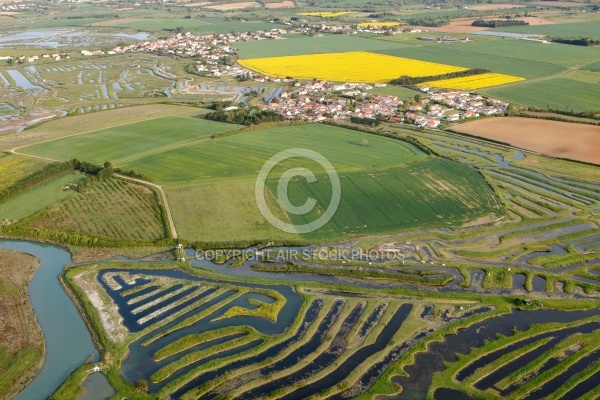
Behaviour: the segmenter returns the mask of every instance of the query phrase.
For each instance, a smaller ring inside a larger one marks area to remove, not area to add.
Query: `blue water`
[[[17,70],[7,70],[8,73],[12,79],[16,82],[17,86],[18,86],[26,90],[35,89],[42,89],[40,86],[34,85],[19,71]]]
[[[31,303],[35,312],[44,335],[46,351],[43,368],[37,377],[20,393],[16,396],[14,400],[23,400],[44,399],[52,394],[73,371],[84,363],[91,354],[96,361],[99,355],[95,347],[90,334],[83,320],[74,304],[65,292],[58,279],[59,274],[63,271],[65,265],[72,262],[70,254],[65,250],[56,246],[46,244],[12,240],[0,240],[0,247],[25,252],[38,258],[41,262],[41,266],[34,276],[28,287]]]

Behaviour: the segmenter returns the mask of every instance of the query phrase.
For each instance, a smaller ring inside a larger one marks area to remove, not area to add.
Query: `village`
[[[277,86],[256,103],[263,109],[275,111],[290,120],[296,119],[317,122],[329,119],[338,120],[353,119],[368,124],[382,122],[404,123],[435,129],[444,123],[483,116],[500,115],[507,112],[509,103],[464,91],[452,91],[436,89],[423,86],[414,88],[424,94],[402,99],[390,94],[373,94],[369,91],[374,88],[385,88],[387,84],[346,83],[340,84],[324,81],[307,81],[263,76],[238,65],[235,44],[239,42],[266,40],[285,40],[285,33],[299,33],[309,35],[319,35],[323,32],[366,32],[391,34],[404,28],[401,27],[381,28],[376,26],[360,27],[329,25],[309,25],[302,23],[294,26],[263,31],[201,35],[179,32],[163,39],[141,41],[133,44],[117,46],[109,50],[81,50],[81,57],[123,54],[131,52],[148,52],[169,56],[187,57],[194,60],[195,74],[206,77],[219,78],[229,76],[241,81],[269,84]],[[231,98],[234,102],[245,103],[257,96],[258,92],[252,94],[252,87]],[[204,93],[206,85],[196,85],[189,80],[181,93]],[[52,57],[55,61],[69,57],[68,53],[56,54],[42,54],[42,58]],[[29,56],[26,61],[31,63],[40,60],[39,56]],[[18,57],[18,62],[24,62],[23,57]],[[166,74],[166,70],[155,72]],[[414,30],[418,34],[424,31]]]
[[[259,83],[283,84],[280,89],[267,93],[258,104],[261,108],[278,112],[287,119],[298,119],[316,122],[329,119],[340,120],[355,118],[369,122],[383,121],[412,124],[421,127],[436,128],[445,122],[454,122],[461,119],[503,114],[507,112],[509,103],[464,91],[446,91],[422,86],[418,88],[424,95],[418,94],[408,99],[400,99],[396,96],[385,94],[370,94],[369,89],[386,87],[385,83],[374,84],[356,83],[337,84],[325,81],[299,81],[291,79],[264,77],[236,64],[236,42],[260,40],[285,40],[284,34],[289,32],[283,29],[274,29],[270,31],[263,31],[209,35],[194,35],[190,33],[177,33],[166,39],[147,41],[128,46],[114,48],[109,54],[141,51],[184,56],[195,57],[197,74],[218,78],[224,76],[233,76],[242,81],[250,80]],[[247,96],[237,96],[236,101],[247,102]],[[87,52],[83,55],[98,54],[93,52]],[[301,32],[307,28],[300,27]]]

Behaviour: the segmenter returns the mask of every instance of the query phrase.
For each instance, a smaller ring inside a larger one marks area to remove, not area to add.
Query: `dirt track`
[[[508,143],[515,146],[552,156],[600,164],[600,126],[599,126],[526,118],[499,117],[479,120],[454,126],[452,130]]]

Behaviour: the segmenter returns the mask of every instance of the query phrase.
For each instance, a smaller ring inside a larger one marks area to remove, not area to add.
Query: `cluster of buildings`
[[[253,41],[273,39],[284,39],[281,35],[288,32],[284,29],[273,29],[269,31],[262,31],[200,35],[196,35],[189,33],[177,33],[168,38],[149,41],[144,41],[125,46],[118,46],[105,53],[108,54],[121,54],[129,52],[152,52],[167,55],[175,55],[193,57],[197,58],[196,65],[198,72],[217,77],[223,75],[247,75],[254,78],[254,74],[250,71],[235,65],[235,59],[234,54],[236,50],[232,45],[237,42]],[[104,54],[103,50],[84,50],[80,53],[85,56]]]
[[[354,117],[365,120],[382,121],[397,123],[405,123],[428,128],[438,128],[442,123],[488,115],[499,115],[507,112],[509,103],[499,100],[463,91],[444,91],[435,89],[421,88],[430,98],[417,98],[401,99],[393,95],[368,93],[373,87],[367,84],[346,83],[337,85],[321,81],[288,86],[288,91],[283,91],[279,97],[270,99],[269,103],[261,104],[262,108],[278,112],[287,119],[299,119],[317,122],[329,119],[342,120]]]
[[[30,63],[34,63],[40,60],[44,59],[48,59],[52,58],[54,61],[58,61],[62,59],[68,59],[71,57],[66,53],[45,53],[40,56],[36,55],[27,56],[23,55],[19,56],[0,56],[0,60],[11,61],[16,62],[22,64],[26,62]]]
[[[29,11],[38,7],[40,5],[33,3],[7,2],[0,2],[0,11],[10,13],[18,13],[26,11]]]
[[[311,91],[303,87],[293,92],[283,92],[280,97],[262,106],[262,108],[278,112],[287,119],[299,119],[317,122],[328,119],[341,120],[353,118],[370,119],[375,120],[382,117],[386,119],[394,118],[403,102],[395,96],[389,95],[374,95],[366,94],[358,99],[349,98],[341,96],[331,96],[324,92]]]

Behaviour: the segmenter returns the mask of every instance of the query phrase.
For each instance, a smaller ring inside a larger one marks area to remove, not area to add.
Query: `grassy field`
[[[237,22],[214,18],[208,19],[193,19],[171,18],[133,18],[129,20],[117,19],[100,22],[102,26],[108,26],[121,27],[131,29],[137,29],[147,31],[162,31],[165,29],[175,29],[182,26],[184,30],[198,33],[208,34],[215,33],[244,32],[259,30],[269,30],[282,27],[278,24],[258,21]]]
[[[374,88],[368,91],[368,93],[377,95],[379,94],[392,95],[396,96],[400,99],[405,99],[414,97],[417,94],[421,94],[420,92],[400,86],[395,86],[390,85],[380,88]]]
[[[204,181],[208,179],[237,178],[243,176],[255,179],[262,165],[272,156],[280,151],[295,148],[308,148],[319,152],[331,162],[339,170],[356,170],[388,168],[425,159],[425,154],[410,144],[364,133],[320,124],[308,124],[278,128],[273,128],[239,134],[214,140],[206,141],[133,160],[122,164],[126,168],[131,168],[149,175],[157,182],[166,184]],[[295,164],[291,162],[281,164],[279,170]],[[368,139],[368,146],[360,146],[362,139]],[[303,165],[312,166],[308,161],[303,161]]]
[[[66,190],[61,189],[63,186],[81,181],[86,176],[78,172],[71,172],[60,176],[34,188],[22,194],[12,198],[0,204],[0,221],[7,220],[13,221],[22,219],[40,210],[53,205],[61,200],[74,196],[76,192],[70,189]]]
[[[168,116],[142,122],[138,122],[95,131],[29,146],[21,149],[21,152],[58,160],[66,160],[77,158],[91,162],[102,163],[106,161],[115,161],[141,153],[153,152],[160,148],[178,145],[207,137],[213,134],[235,129],[236,125],[218,123],[199,118],[176,116]]]
[[[156,202],[154,193],[144,186],[113,179],[109,181],[102,182],[85,191],[59,203],[29,223],[28,227],[81,233],[104,237],[140,241],[154,241],[165,237],[165,233],[160,210]]]
[[[0,149],[11,149],[17,146],[22,146],[47,140],[55,139],[84,132],[94,131],[137,122],[141,122],[166,116],[200,117],[205,114],[206,110],[190,107],[157,104],[155,105],[144,105],[111,110],[106,112],[99,112],[73,116],[53,120],[35,126],[22,132],[18,135],[10,135],[0,136]]]
[[[515,26],[498,28],[497,30],[504,32],[526,33],[537,34],[541,34],[553,36],[570,37],[589,37],[596,38],[600,37],[600,20],[595,21],[586,22],[566,23],[531,26]]]
[[[286,35],[284,40],[257,41],[236,43],[236,47],[239,49],[238,54],[241,59],[296,55],[301,54],[309,54],[352,51],[363,51],[382,52],[386,50],[392,51],[399,48],[410,47],[403,44],[376,40],[353,36],[343,35],[325,35],[321,37],[311,37],[304,35]]]
[[[404,74],[413,77],[433,75],[440,75],[465,70],[463,68],[445,64],[435,63],[368,52],[347,52],[343,53],[334,53],[246,59],[238,62],[243,66],[267,76],[284,77],[291,76],[297,79],[318,79],[331,81],[364,82],[370,83],[379,82],[385,83]],[[357,68],[358,64],[364,67]]]
[[[513,40],[502,41],[497,39],[479,41],[477,37],[478,42],[454,44],[450,46],[432,46],[428,45],[414,46],[390,50],[384,50],[379,52],[391,55],[435,62],[441,62],[469,68],[485,68],[497,73],[519,76],[529,79],[555,74],[563,70],[565,65],[573,64],[577,61],[571,61],[568,54],[563,54],[562,50],[569,50],[567,45],[549,46],[556,51],[552,53],[542,49],[542,44]],[[575,50],[577,60],[581,62],[594,58],[593,52],[589,52],[585,50]],[[533,56],[529,53],[536,55],[539,51],[543,51],[543,55]]]
[[[172,206],[172,214],[179,236],[199,241],[252,240],[297,239],[297,236],[281,232],[268,223],[257,209],[254,194],[254,179],[228,179],[190,184],[169,186],[165,188],[167,199]],[[268,196],[267,204],[274,214],[282,220],[287,218],[274,197]]]
[[[596,71],[600,71],[600,61],[596,61],[596,62],[589,64],[584,67],[587,70]]]
[[[451,161],[437,158],[402,168],[378,172],[372,171],[342,174],[341,179],[342,201],[333,218],[325,227],[310,234],[311,238],[353,235],[376,234],[425,226],[438,226],[456,224],[476,215],[487,214],[498,210],[496,199],[490,187],[474,169]],[[288,190],[291,203],[303,204],[307,198],[316,198],[319,205],[306,215],[288,215],[292,222],[299,225],[316,220],[323,212],[331,197],[331,183],[324,177],[320,177],[316,184],[309,184],[304,180],[293,181]],[[271,180],[268,185],[273,193],[277,193],[277,180]]]
[[[411,144],[365,133],[319,124],[298,125],[247,132],[221,138],[185,143],[193,139],[237,127],[188,117],[165,117],[159,119],[111,128],[40,144],[23,149],[49,157],[79,158],[98,162],[123,159],[117,166],[135,170],[164,185],[177,227],[182,238],[199,241],[299,239],[296,235],[281,233],[265,221],[255,204],[254,185],[258,171],[269,158],[280,151],[292,148],[307,148],[317,151],[332,162],[341,178],[344,199],[332,222],[308,238],[339,238],[344,236],[391,232],[403,228],[455,224],[470,218],[498,210],[495,197],[481,176],[470,168],[449,161],[433,160],[425,162],[426,155]],[[134,240],[155,240],[163,236],[163,232],[151,199],[139,202],[140,195],[121,184],[102,184],[62,202],[31,223],[32,227],[56,227],[61,230]],[[319,204],[327,204],[330,196],[322,167],[312,160],[294,157],[277,165],[268,177],[276,180],[285,170],[300,166],[322,177],[315,185],[295,181],[290,184],[290,198],[301,203],[309,197],[317,198]],[[281,219],[301,222],[296,215],[285,215],[272,193],[267,192],[268,207]],[[18,219],[59,201],[55,199],[50,202],[28,209],[12,219]],[[312,218],[321,211],[318,207],[305,217]],[[178,137],[171,133],[179,125]],[[426,208],[422,207],[423,198],[428,199]],[[184,144],[172,148],[170,142]],[[202,127],[200,134],[194,128]],[[270,182],[271,191],[277,192]],[[139,207],[132,206],[137,200]]]
[[[0,398],[11,398],[27,384],[28,380],[32,379],[42,366],[44,350],[43,336],[32,308],[27,293],[27,286],[39,266],[39,261],[31,255],[0,248],[0,302],[3,306],[0,316]]]
[[[551,109],[569,111],[573,110],[577,112],[588,110],[598,109],[599,105],[598,100],[600,97],[600,85],[596,85],[583,82],[577,80],[561,78],[532,82],[524,82],[513,85],[486,90],[482,90],[482,92],[491,96],[495,96],[508,101],[523,105],[534,106],[540,108],[546,108],[549,104]]]
[[[33,173],[41,170],[48,166],[48,163],[42,160],[15,155],[0,155],[0,190],[10,187],[20,180]]]
[[[341,178],[342,188],[342,203],[332,222],[309,238],[318,237],[337,238],[349,235],[390,232],[409,227],[454,224],[473,216],[497,211],[496,199],[482,177],[470,168],[452,162],[435,159],[427,162],[424,154],[408,143],[325,125],[301,125],[255,131],[203,142],[130,161],[124,165],[150,176],[165,187],[181,237],[191,240],[215,240],[298,239],[293,235],[283,234],[266,223],[257,208],[254,192],[256,174],[268,158],[280,151],[291,148],[308,148],[319,152],[332,162]],[[301,204],[309,197],[316,198],[320,205],[327,204],[331,195],[330,182],[324,177],[322,166],[305,159],[293,159],[282,163],[271,172],[269,187],[276,194],[277,179],[284,170],[300,166],[316,173],[320,180],[314,184],[307,184],[304,180],[292,182],[289,188],[290,199]],[[285,216],[274,198],[268,197],[269,208],[285,221]],[[309,221],[323,209],[318,207],[306,216]],[[290,214],[286,217],[301,224],[303,219]],[[368,139],[368,146],[359,145],[362,139]],[[426,208],[421,206],[424,198],[428,199]],[[424,183],[419,184],[419,179],[425,179]]]

